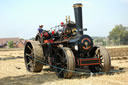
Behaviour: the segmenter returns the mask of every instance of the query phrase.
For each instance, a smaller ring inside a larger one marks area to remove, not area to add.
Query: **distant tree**
[[[98,37],[94,39],[94,43],[102,43],[103,46],[107,45],[106,44],[105,37]]]
[[[8,47],[10,48],[14,48],[13,47],[14,42],[13,41],[9,41],[8,43]]]
[[[20,38],[20,40],[25,40],[22,38]]]
[[[122,26],[124,25],[116,25],[109,34],[108,38],[110,39],[108,40],[112,40],[115,45],[121,45],[119,44],[124,45],[128,44],[128,31],[125,29],[127,28]]]
[[[35,38],[33,37],[28,40],[35,40]]]
[[[94,42],[103,42],[103,38],[98,38],[94,40],[96,41]]]

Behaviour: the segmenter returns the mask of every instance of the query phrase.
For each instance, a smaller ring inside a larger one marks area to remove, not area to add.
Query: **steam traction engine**
[[[82,4],[74,4],[73,7],[74,7],[75,19],[76,23],[71,22],[73,21],[68,20],[68,22],[66,19],[66,23],[61,26],[59,26],[63,29],[59,29],[55,32],[45,31],[42,33],[42,35],[37,34],[35,41],[28,41],[25,46],[24,54],[25,64],[28,71],[33,72],[40,72],[42,69],[43,65],[48,64],[52,66],[56,66],[55,71],[58,77],[63,78],[71,78],[73,74],[73,71],[75,71],[77,67],[78,68],[84,69],[84,67],[88,67],[89,68],[91,72],[109,72],[111,66],[111,62],[110,57],[107,51],[104,47],[100,46],[93,46],[93,42],[91,37],[88,35],[84,35],[83,32],[86,29],[83,29],[82,20]]]

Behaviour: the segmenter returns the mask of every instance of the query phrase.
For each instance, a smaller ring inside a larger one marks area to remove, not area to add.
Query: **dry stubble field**
[[[61,79],[57,78],[57,77],[54,72],[50,71],[47,66],[45,66],[41,73],[30,73],[26,71],[24,63],[23,54],[23,49],[0,49],[0,85],[128,85],[128,47],[124,47],[124,46],[122,47],[107,47],[108,50],[111,56],[112,62],[112,67],[111,71],[115,71],[113,73],[105,74],[100,74],[92,75],[88,74],[88,75],[75,74],[72,78],[73,79]],[[121,71],[123,72],[120,72]]]

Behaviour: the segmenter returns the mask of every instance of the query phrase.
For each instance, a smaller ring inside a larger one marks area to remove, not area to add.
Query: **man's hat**
[[[43,25],[38,25],[41,27],[43,27]]]

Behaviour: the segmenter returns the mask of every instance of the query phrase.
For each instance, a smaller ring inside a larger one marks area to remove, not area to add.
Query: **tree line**
[[[94,43],[96,43],[97,45],[97,43],[101,45],[105,45],[103,46],[108,45],[128,45],[128,27],[124,27],[124,26],[120,24],[121,25],[115,25],[115,26],[112,30],[111,32],[110,30],[108,37],[104,38],[106,37],[100,37],[94,38]]]
[[[120,24],[121,25],[116,25],[109,34],[109,36],[108,37],[111,42],[115,44],[113,45],[128,45],[128,27],[124,27],[124,26]]]

